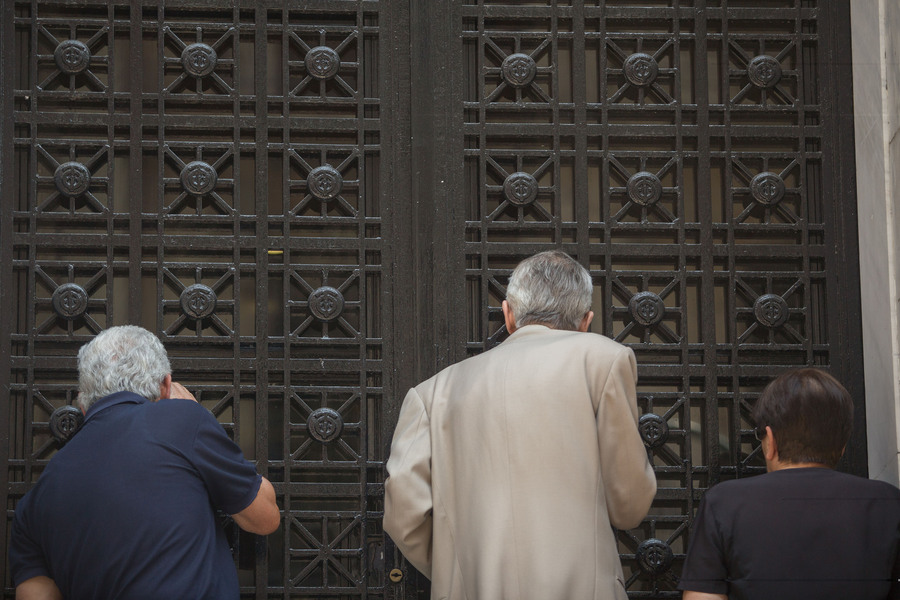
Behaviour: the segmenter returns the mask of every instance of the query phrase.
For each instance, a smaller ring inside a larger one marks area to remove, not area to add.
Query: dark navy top
[[[9,558],[14,585],[41,574],[53,578],[66,600],[126,598],[130,600],[170,598],[238,599],[237,573],[223,529],[216,521],[214,508],[234,515],[249,506],[258,494],[261,478],[210,412],[191,400],[171,399],[152,402],[129,392],[120,392],[100,399],[89,410],[82,428],[53,458],[33,489],[17,504],[12,529]]]
[[[900,490],[884,482],[874,481],[824,468],[797,468],[780,470],[754,477],[721,483],[710,489],[703,498],[694,525],[680,583],[678,589],[727,595],[734,600],[877,600],[900,598]]]

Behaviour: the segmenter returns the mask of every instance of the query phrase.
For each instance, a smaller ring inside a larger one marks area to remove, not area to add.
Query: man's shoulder
[[[767,486],[766,473],[748,477],[720,482],[707,489],[704,493],[703,497],[705,501],[710,502],[717,501],[734,497],[739,498],[743,497],[747,494]]]
[[[534,367],[537,362],[543,367],[555,360],[580,361],[583,356],[586,363],[600,368],[613,362],[622,353],[631,352],[629,348],[601,334],[551,329],[541,326],[527,326],[500,344],[484,352],[448,366],[429,378],[416,385],[414,389],[424,398],[432,395],[435,390],[450,385],[455,387],[459,385],[472,386],[498,381],[499,373],[510,376],[509,366],[518,378],[529,372],[540,372],[540,368],[535,371]]]
[[[861,494],[868,498],[876,498],[893,499],[898,502],[897,510],[900,510],[900,489],[890,483],[883,481],[870,479],[860,476],[841,472],[828,469],[830,476],[834,481],[833,486],[838,490],[845,494]]]
[[[146,405],[150,410],[160,410],[181,415],[190,415],[196,418],[204,418],[210,415],[210,412],[196,401],[185,399],[162,399]]]
[[[554,346],[561,347],[567,352],[577,352],[598,353],[606,355],[615,355],[629,351],[628,347],[610,338],[598,333],[551,329],[540,326],[529,327],[520,336],[518,332],[496,347],[482,355],[524,352],[530,352],[543,353]]]
[[[159,437],[170,441],[188,438],[192,439],[201,425],[207,425],[216,423],[215,417],[205,408],[196,402],[184,399],[164,399],[144,405],[145,417],[147,423],[151,425],[151,431],[155,431]]]
[[[718,502],[736,499],[751,501],[756,494],[768,494],[772,492],[804,489],[821,489],[823,493],[833,497],[856,498],[879,498],[900,500],[900,489],[886,482],[868,479],[860,476],[841,472],[828,468],[802,468],[798,469],[785,469],[744,478],[722,482],[708,489],[703,497],[709,502]]]
[[[736,505],[755,505],[759,503],[759,499],[770,496],[775,488],[784,487],[785,482],[772,478],[772,473],[762,473],[757,475],[747,476],[720,482],[707,489],[703,494],[702,499],[708,505],[720,507],[727,507],[729,511]]]

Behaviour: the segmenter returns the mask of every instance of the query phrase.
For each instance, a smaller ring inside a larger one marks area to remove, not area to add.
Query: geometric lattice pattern
[[[384,461],[405,387],[450,362],[484,351],[506,338],[500,306],[512,267],[536,251],[561,247],[590,269],[595,285],[593,330],[633,347],[638,359],[641,430],[659,481],[657,500],[642,526],[617,533],[629,591],[633,598],[673,598],[697,505],[705,489],[719,481],[764,471],[748,414],[769,378],[790,366],[829,367],[862,399],[854,316],[858,282],[854,260],[840,261],[839,239],[855,253],[852,189],[831,179],[842,131],[839,85],[822,63],[838,40],[842,0],[456,0],[446,3],[351,0],[297,3],[148,0],[9,0],[0,3],[2,139],[0,146],[0,340],[0,389],[10,389],[0,422],[9,439],[0,446],[0,467],[7,471],[5,532],[15,506],[59,447],[75,396],[77,348],[105,327],[135,322],[158,334],[169,350],[175,377],[193,391],[275,486],[284,526],[265,540],[231,532],[245,598],[425,598],[426,586],[399,559],[381,531]]]
[[[17,77],[13,83],[15,140],[7,140],[15,166],[3,203],[13,232],[11,279],[4,279],[3,312],[11,312],[12,353],[2,361],[10,376],[8,469],[10,483],[5,528],[16,502],[39,477],[60,443],[53,434],[56,415],[75,400],[77,348],[100,331],[115,324],[138,323],[160,336],[170,354],[174,375],[214,414],[276,488],[284,526],[266,539],[268,549],[234,529],[235,556],[245,597],[382,598],[385,584],[380,500],[385,447],[383,318],[380,295],[385,291],[380,193],[379,6],[371,2],[343,2],[323,14],[258,3],[128,2],[11,2],[3,4],[16,42],[16,55],[2,58]]]
[[[563,248],[590,269],[595,285],[593,330],[633,347],[638,359],[641,427],[661,489],[644,525],[618,534],[631,597],[681,597],[675,588],[689,537],[689,526],[703,490],[720,480],[764,472],[749,413],[764,382],[786,367],[810,365],[832,368],[842,360],[828,319],[835,309],[826,303],[841,283],[825,276],[830,254],[826,241],[837,225],[825,219],[830,199],[823,196],[822,128],[828,126],[820,100],[817,64],[821,26],[815,2],[788,0],[766,4],[726,2],[657,2],[652,9],[630,0],[587,3],[557,2],[517,10],[513,1],[467,1],[462,9],[465,81],[462,106],[465,115],[466,265],[469,355],[483,351],[506,337],[500,306],[510,271],[520,259],[542,249]]]

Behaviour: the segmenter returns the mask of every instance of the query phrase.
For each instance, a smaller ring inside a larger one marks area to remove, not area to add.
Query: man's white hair
[[[576,330],[590,309],[593,290],[592,280],[588,271],[563,251],[554,250],[539,253],[522,261],[513,271],[507,289],[507,299],[517,327],[538,323],[547,325],[555,329]]]
[[[144,397],[151,401],[159,400],[161,382],[172,372],[165,349],[157,336],[140,327],[127,325],[114,327],[100,333],[89,343],[81,347],[78,353],[79,392],[77,403],[85,412],[97,400],[116,392],[128,391]]]

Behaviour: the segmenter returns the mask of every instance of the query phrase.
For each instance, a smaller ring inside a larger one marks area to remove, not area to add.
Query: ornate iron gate
[[[400,560],[380,529],[383,464],[405,387],[503,338],[499,305],[510,270],[520,259],[540,249],[562,247],[591,269],[596,285],[595,330],[633,346],[640,364],[641,426],[661,484],[658,498],[644,526],[618,535],[632,597],[672,597],[697,500],[711,483],[762,471],[747,413],[766,379],[792,365],[828,366],[859,400],[857,427],[844,468],[865,473],[865,452],[851,136],[848,7],[844,0],[457,0],[442,3],[383,0],[268,1],[10,0],[0,6],[0,299],[0,388],[9,392],[0,414],[0,475],[5,475],[7,518],[71,428],[76,349],[103,327],[128,322],[142,324],[164,338],[176,372],[274,482],[285,517],[283,530],[265,540],[238,535],[234,544],[245,598],[423,597],[425,585]]]

